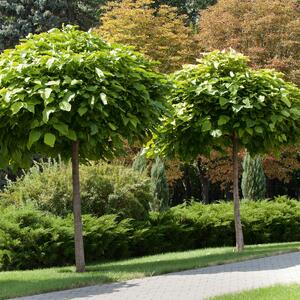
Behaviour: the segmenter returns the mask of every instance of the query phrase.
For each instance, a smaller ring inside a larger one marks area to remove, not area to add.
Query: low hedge
[[[87,263],[107,259],[115,259],[152,254],[170,251],[177,251],[204,247],[234,245],[234,228],[232,203],[221,202],[217,204],[207,205],[194,202],[178,206],[162,213],[151,213],[146,221],[139,221],[132,219],[123,219],[116,215],[106,215],[99,217],[84,214],[84,234]],[[0,222],[0,270],[40,268],[74,263],[73,234],[73,224],[71,215],[64,218],[40,211],[32,206],[28,206],[17,209],[13,206],[0,208],[1,217]],[[241,213],[246,244],[300,241],[300,202],[281,197],[271,201],[241,201]]]

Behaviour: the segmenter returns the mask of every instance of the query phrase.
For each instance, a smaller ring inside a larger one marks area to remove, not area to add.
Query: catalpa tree
[[[107,44],[93,34],[80,31],[69,25],[61,30],[57,29],[37,35],[31,35],[13,50],[5,50],[0,57],[0,167],[11,165],[28,168],[33,154],[56,157],[59,153],[65,159],[72,157],[74,222],[75,230],[75,247],[76,269],[80,272],[85,271],[85,265],[82,229],[79,178],[79,159],[111,159],[122,151],[124,139],[131,142],[137,139],[144,140],[150,137],[151,130],[155,128],[164,108],[162,97],[165,87],[165,78],[154,70],[154,64],[148,61],[141,55],[124,46]]]
[[[248,58],[233,51],[225,52],[215,51],[204,56],[197,65],[188,65],[171,76],[174,86],[170,99],[173,109],[171,117],[166,118],[163,125],[159,128],[159,133],[148,146],[150,152],[162,155],[176,155],[185,160],[194,160],[200,154],[209,154],[212,150],[225,151],[228,147],[232,148],[234,207],[236,238],[236,250],[242,250],[244,246],[242,227],[240,216],[239,189],[239,172],[238,153],[239,149],[244,148],[252,155],[263,153],[278,149],[280,145],[299,140],[300,122],[300,91],[296,86],[283,80],[283,75],[272,70],[253,70],[248,65]]]

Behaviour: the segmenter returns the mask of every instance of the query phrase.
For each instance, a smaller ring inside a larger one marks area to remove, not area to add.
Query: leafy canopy
[[[165,80],[163,76],[153,70],[154,64],[148,61],[141,55],[121,45],[111,45],[104,42],[93,34],[80,31],[71,26],[67,26],[61,30],[57,29],[37,35],[31,35],[13,50],[5,50],[0,57],[0,154],[0,166],[5,166],[9,164],[26,165],[32,153],[46,154],[50,156],[60,154],[67,159],[70,155],[72,142],[78,140],[80,144],[80,157],[90,159],[99,158],[110,158],[117,154],[122,148],[124,139],[131,141],[136,138],[143,140],[150,136],[150,131],[154,129],[164,107],[162,97],[165,87]]]
[[[207,154],[212,149],[219,150],[231,146],[233,133],[237,136],[240,146],[246,148],[251,154],[264,153],[277,148],[279,145],[297,140],[300,128],[300,90],[292,84],[284,81],[281,74],[270,70],[254,70],[248,67],[248,58],[233,51],[215,51],[205,55],[200,61],[198,65],[187,65],[180,71],[174,73],[171,77],[174,82],[174,86],[170,98],[173,109],[172,116],[165,119],[164,125],[159,129],[159,133],[154,139],[154,143],[149,145],[153,150],[164,154],[177,154],[186,159],[193,159],[199,154]],[[157,146],[158,151],[153,146]]]

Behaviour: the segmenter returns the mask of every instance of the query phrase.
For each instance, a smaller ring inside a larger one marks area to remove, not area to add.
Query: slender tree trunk
[[[72,143],[72,173],[73,195],[73,208],[74,220],[75,242],[75,252],[76,272],[85,272],[85,258],[84,254],[83,233],[82,227],[81,210],[80,188],[79,173],[79,141],[77,141]]]
[[[203,203],[205,204],[209,204],[209,183],[210,183],[208,178],[203,170],[202,165],[201,167],[201,162],[198,158],[197,163],[197,165],[198,175],[201,187],[201,198]]]
[[[205,204],[209,204],[209,179],[207,177],[202,174],[200,174],[199,177],[201,185],[201,194],[202,202]]]
[[[238,251],[242,251],[244,247],[243,231],[242,228],[240,213],[240,209],[239,188],[239,172],[238,151],[238,139],[235,133],[232,138],[233,148],[232,152],[233,166],[233,187],[234,209],[235,226],[236,240],[236,250]]]

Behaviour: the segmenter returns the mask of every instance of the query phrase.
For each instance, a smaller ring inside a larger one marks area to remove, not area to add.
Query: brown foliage
[[[219,0],[217,4],[202,12],[198,37],[198,41],[203,48],[208,51],[216,49],[233,48],[251,57],[253,66],[259,68],[274,68],[286,74],[288,79],[300,85],[300,73],[299,69],[300,59],[300,6],[293,0],[229,0]]]
[[[269,179],[277,179],[282,182],[287,183],[292,179],[293,172],[300,169],[300,146],[294,145],[296,146],[287,146],[282,148],[279,157],[277,157],[274,155],[269,155],[265,158],[263,163],[265,174]]]
[[[233,171],[231,154],[232,150],[231,149],[227,149],[225,153],[221,153],[216,151],[211,152],[210,158],[208,158],[201,156],[198,157],[198,163],[200,163],[202,170],[206,172],[206,175],[209,179],[211,183],[219,183],[222,191],[232,188],[233,178]],[[241,163],[244,153],[244,151],[240,151],[239,155],[240,175],[242,170]]]

